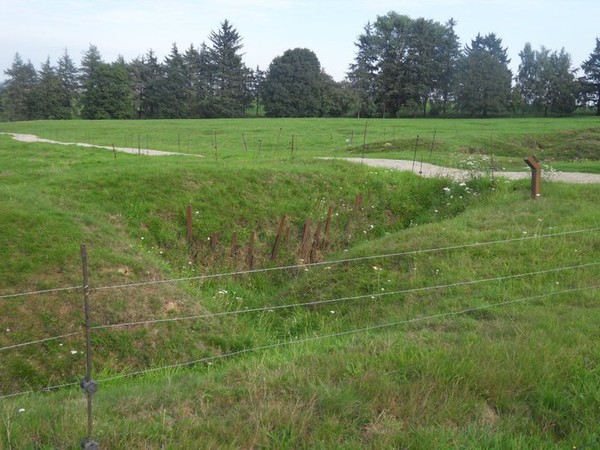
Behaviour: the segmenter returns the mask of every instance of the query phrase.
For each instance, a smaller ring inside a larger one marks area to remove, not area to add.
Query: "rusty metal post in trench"
[[[280,220],[274,245],[273,246],[270,259],[273,261],[277,258],[278,251],[279,249],[283,234],[284,227],[286,219],[286,215],[283,215]]]
[[[250,235],[249,240],[247,252],[247,263],[248,269],[253,270],[254,268],[254,243],[256,236],[256,231],[252,231]]]
[[[541,174],[542,170],[540,162],[538,158],[534,155],[531,155],[524,159],[524,161],[530,168],[532,173],[531,184],[531,195],[532,199],[536,199],[537,197],[541,196]]]
[[[187,205],[186,211],[187,213],[187,239],[188,245],[192,246],[192,238],[193,240],[192,233],[192,210],[191,205]]]

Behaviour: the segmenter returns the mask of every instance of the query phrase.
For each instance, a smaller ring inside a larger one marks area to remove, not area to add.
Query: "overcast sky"
[[[563,47],[571,54],[574,66],[579,66],[594,49],[596,37],[600,37],[600,0],[258,0],[0,0],[0,79],[5,79],[4,71],[10,67],[17,51],[25,61],[30,60],[38,69],[48,56],[54,64],[66,49],[73,60],[79,64],[83,52],[92,44],[96,45],[105,61],[112,62],[121,54],[128,61],[153,49],[162,61],[175,41],[182,52],[191,44],[198,45],[207,41],[211,30],[218,30],[222,21],[228,19],[243,38],[244,61],[248,67],[266,69],[273,58],[292,48],[309,48],[316,53],[324,69],[337,80],[342,80],[355,56],[354,43],[366,24],[391,10],[415,18],[422,17],[444,22],[453,17],[457,22],[456,31],[463,46],[478,34],[496,33],[507,47],[513,71],[518,67],[520,51],[527,41],[537,50],[542,45],[552,50],[559,50]]]

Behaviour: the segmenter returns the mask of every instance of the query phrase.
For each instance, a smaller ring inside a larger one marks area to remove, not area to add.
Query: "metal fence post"
[[[92,404],[92,395],[96,392],[98,387],[96,382],[92,378],[92,365],[91,342],[91,329],[89,307],[89,285],[87,259],[87,253],[86,246],[82,244],[80,247],[80,251],[82,263],[85,318],[86,354],[86,376],[81,380],[80,385],[84,393],[87,397],[87,435],[81,443],[81,448],[89,450],[98,450],[98,444],[92,438],[93,427]]]

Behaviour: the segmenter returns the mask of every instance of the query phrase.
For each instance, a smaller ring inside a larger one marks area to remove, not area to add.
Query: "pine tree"
[[[138,117],[143,118],[153,119],[161,117],[161,97],[162,99],[161,87],[164,75],[164,68],[159,62],[154,52],[150,49],[141,60],[139,71],[139,79],[133,78],[137,85],[136,92],[139,103],[137,113]]]
[[[131,95],[132,91],[129,73],[124,60],[122,58],[111,64],[100,62],[96,64],[85,84],[86,88],[81,98],[82,108],[81,116],[85,119],[123,119],[130,118],[132,114],[132,100]]]
[[[589,93],[588,99],[596,103],[596,115],[600,116],[600,39],[596,37],[596,44],[594,49],[587,60],[581,66],[585,74],[582,80],[583,83]]]
[[[31,62],[24,63],[19,53],[16,53],[13,60],[12,67],[4,72],[8,77],[4,91],[4,109],[6,117],[10,121],[20,121],[33,119],[35,115],[35,105],[34,96],[37,83],[37,74],[35,69]]]
[[[35,119],[67,119],[71,117],[71,112],[69,106],[65,107],[65,100],[68,96],[55,69],[51,64],[49,57],[41,67],[39,73],[39,80],[35,90]]]
[[[63,89],[62,108],[65,118],[74,118],[78,116],[77,105],[79,95],[78,72],[77,68],[67,52],[66,48],[64,53],[58,61],[57,66],[56,73],[61,83]]]
[[[183,118],[187,117],[187,104],[186,102],[188,90],[183,56],[179,51],[177,45],[173,43],[169,55],[165,58],[164,65],[164,76],[159,84],[160,112],[161,117],[168,118]]]
[[[402,111],[418,114],[427,115],[432,101],[444,109],[450,97],[455,64],[459,54],[458,47],[458,40],[453,28],[455,23],[451,20],[445,24],[421,18],[414,20],[407,16],[391,12],[386,15],[378,17],[373,25],[367,24],[356,45],[358,49],[355,63],[350,66],[349,78],[361,99],[363,115],[373,115],[377,109],[384,116],[396,116]]]
[[[378,62],[378,54],[373,33],[373,27],[369,21],[364,28],[364,33],[358,37],[358,42],[356,42],[357,52],[355,63],[351,64],[348,78],[360,99],[360,103],[359,116],[366,117],[371,117],[375,115],[376,109],[375,101],[377,88]]]
[[[510,103],[512,74],[508,66],[509,60],[507,56],[507,49],[502,47],[502,40],[492,33],[485,36],[478,35],[466,49],[460,62],[457,100],[460,110],[472,116],[481,115],[485,117],[492,113],[501,113],[506,111]]]
[[[251,79],[251,72],[242,61],[242,56],[240,52],[243,47],[241,38],[238,33],[226,19],[217,32],[212,31],[208,37],[212,45],[208,49],[208,55],[212,69],[210,84],[211,84],[211,92],[209,109],[208,114],[215,117],[240,117],[244,115],[246,110],[252,103],[252,95],[250,87]]]

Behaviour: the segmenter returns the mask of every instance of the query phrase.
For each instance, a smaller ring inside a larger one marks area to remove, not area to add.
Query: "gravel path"
[[[426,163],[415,162],[404,160],[398,160],[359,158],[342,158],[351,162],[364,164],[370,166],[387,168],[404,171],[412,171],[426,177],[449,177],[459,181],[470,178],[472,172],[464,170],[451,168],[447,168]],[[551,181],[586,184],[593,183],[600,183],[600,174],[595,174],[575,172],[553,172],[551,176]],[[514,180],[531,178],[531,174],[528,170],[527,172],[494,172],[495,176]]]
[[[102,149],[132,154],[140,154],[148,156],[160,156],[181,155],[202,157],[202,155],[194,155],[182,153],[145,149],[119,147],[103,146],[85,143],[70,143],[62,142],[41,138],[35,135],[14,133],[0,133],[1,134],[11,135],[16,140],[21,142],[32,143],[39,142],[52,144],[69,145],[73,145],[81,147]]]

